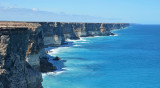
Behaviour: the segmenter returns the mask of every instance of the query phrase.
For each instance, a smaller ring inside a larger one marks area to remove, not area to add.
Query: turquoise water
[[[115,31],[113,32],[118,34],[118,36],[100,37],[87,38],[83,38],[79,41],[74,41],[75,46],[74,44],[72,47],[62,47],[52,50],[55,52],[51,53],[51,54],[62,58],[67,61],[65,64],[65,68],[66,70],[62,72],[59,72],[47,75],[48,74],[43,74],[43,84],[44,88],[160,88],[160,26],[156,25],[136,25],[123,30]]]

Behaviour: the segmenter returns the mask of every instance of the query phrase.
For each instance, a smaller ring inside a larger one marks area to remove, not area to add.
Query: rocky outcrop
[[[42,86],[41,84],[42,80],[41,73],[35,70],[26,62],[26,57],[25,59],[26,53],[26,51],[28,46],[28,42],[30,30],[29,29],[24,27],[25,28],[9,28],[5,27],[7,28],[0,28],[0,88],[41,88]]]
[[[43,50],[43,52],[40,56],[40,66],[41,70],[40,71],[44,73],[48,72],[52,72],[56,70],[63,70],[61,69],[65,67],[64,64],[65,61],[60,59],[59,57],[54,57],[48,54],[46,53],[48,52],[44,52]]]
[[[113,35],[112,30],[121,29],[122,29],[129,26],[129,24],[125,23],[74,23],[54,22],[0,22],[0,88],[38,88],[42,87],[41,83],[42,81],[41,73],[37,71],[47,72],[48,71],[52,71],[56,69],[60,69],[64,67],[63,61],[58,59],[59,60],[54,60],[47,62],[47,59],[43,58],[40,59],[40,57],[43,57],[45,47],[58,46],[63,45],[61,44],[66,44],[66,40],[71,39],[80,39],[80,37],[99,36],[104,36]],[[51,68],[48,70],[44,69],[46,68]]]
[[[46,58],[40,58],[40,64],[41,72],[51,72],[55,70],[57,68],[55,67],[49,62],[48,63],[48,59]]]
[[[57,55],[53,60],[57,61],[61,60],[61,57],[60,59]]]

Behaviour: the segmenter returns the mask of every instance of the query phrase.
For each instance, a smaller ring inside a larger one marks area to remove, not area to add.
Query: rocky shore
[[[9,21],[11,22],[0,22],[0,88],[41,88],[42,77],[41,72],[44,72],[53,71],[57,69],[61,69],[64,65],[62,60],[58,57],[54,58],[48,58],[48,56],[47,51],[43,48],[59,46],[66,44],[66,40],[69,39],[80,39],[80,37],[100,36],[104,36],[115,35],[110,31],[118,29],[122,29],[127,27],[130,25],[127,23],[75,23],[53,22],[15,22]],[[48,61],[50,60],[54,60],[52,62]]]

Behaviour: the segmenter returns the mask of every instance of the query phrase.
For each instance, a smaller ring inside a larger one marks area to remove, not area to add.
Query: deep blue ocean
[[[44,88],[160,88],[160,25],[133,25],[130,27],[122,30],[112,31],[119,36],[111,36],[95,37],[81,38],[81,40],[73,41],[75,45],[68,47],[61,47],[54,49],[51,55],[58,56],[64,60],[66,60],[65,65],[64,71],[56,72],[45,74],[43,74],[43,84]]]

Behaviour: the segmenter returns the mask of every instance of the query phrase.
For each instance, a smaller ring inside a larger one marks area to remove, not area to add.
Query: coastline
[[[87,40],[84,38],[89,38],[100,37],[104,37],[117,36],[115,37],[120,36],[116,33],[114,33],[114,32],[127,29],[128,28],[130,28],[128,27],[126,28],[120,29],[116,29],[112,30],[113,35],[105,36],[99,36],[85,37],[80,37],[80,39],[76,40],[72,40],[70,39],[66,40],[66,44],[62,45],[58,47],[49,47],[44,49],[48,52],[48,53],[51,57],[52,55],[52,59],[53,58],[57,56],[57,53],[61,53],[58,51],[62,51],[66,48],[74,47],[78,46],[82,46],[81,45],[77,45],[76,42],[83,43],[87,43]],[[54,76],[59,75],[66,71],[67,71],[67,66],[63,65],[65,66],[61,66],[61,68],[53,71],[53,72],[42,73],[42,76],[49,75],[50,75]],[[51,63],[54,65],[54,61],[53,63],[49,61]],[[68,60],[65,61],[61,63],[64,63]],[[63,58],[62,59],[63,61]]]
[[[82,37],[78,40],[69,40],[65,41],[68,43],[63,45],[62,45],[58,47],[51,47],[45,48],[45,49],[52,58],[55,58],[56,56],[60,57],[56,54],[61,52],[58,51],[63,51],[65,49],[66,50],[71,47],[74,47],[79,46],[81,45],[77,45],[76,42],[79,42],[84,43],[84,41],[88,41],[82,38],[88,38],[86,37]],[[63,65],[65,66],[60,66],[60,68],[55,70],[52,72],[42,73],[42,76],[49,75],[54,75],[52,76],[57,75],[58,75],[66,71],[67,71],[67,66]],[[53,63],[51,58],[48,62],[52,63],[53,65],[54,66],[59,66],[57,65],[59,64],[55,65],[55,63],[54,61]],[[65,63],[67,60],[66,61],[64,60],[63,59],[63,57],[61,61],[63,62],[59,62],[61,63]],[[94,37],[89,37],[92,38]]]
[[[75,48],[79,48],[83,47],[83,44],[87,42],[88,45],[92,40],[97,39],[106,38],[106,39],[110,37],[117,37],[117,35],[114,35],[110,36],[102,36],[86,37],[81,37],[80,40],[70,40],[68,41],[73,42],[73,46],[65,46],[67,47],[63,46],[62,47],[60,46],[61,47],[51,49],[51,51],[55,51],[54,53],[50,52],[50,54],[60,57],[61,57],[62,61],[63,59],[66,60],[67,63],[66,64],[64,63],[66,67],[65,66],[64,70],[60,70],[59,72],[59,70],[54,72],[50,72],[42,74],[42,78],[45,80],[49,79],[51,82],[51,79],[52,77],[54,81],[52,82],[56,81],[54,79],[57,79],[57,81],[60,76],[60,78],[62,77],[70,74],[71,72],[71,74],[75,73],[81,69],[83,68],[80,67],[75,66],[74,68],[74,64],[76,64],[76,63],[80,65],[81,64],[88,65],[95,64],[96,66],[97,62],[95,62],[91,60],[92,61],[88,60],[87,62],[82,59],[83,63],[78,61],[74,62],[71,60],[73,59],[69,58],[73,56],[67,56],[62,53],[66,53],[64,52],[68,53],[73,52],[75,51],[71,51]],[[47,85],[45,81],[41,83],[44,84],[42,85],[47,87]],[[75,59],[79,57],[74,57]],[[90,70],[86,71],[89,72],[90,72]],[[56,84],[55,82],[54,86]],[[121,30],[116,30],[119,31]],[[78,45],[80,46],[75,46]],[[68,58],[63,58],[66,57]],[[100,63],[102,63],[101,61]],[[73,63],[73,67],[72,65]],[[70,51],[67,51],[68,50]]]
[[[48,54],[52,56],[53,58],[57,56],[60,57],[62,57],[57,55],[57,54],[61,52],[60,51],[68,52],[70,51],[65,51],[63,50],[67,50],[67,49],[72,47],[81,46],[81,45],[76,44],[77,42],[80,43],[90,43],[88,42],[87,41],[85,38],[89,38],[102,37],[104,37],[117,36],[119,35],[114,33],[114,35],[104,36],[100,36],[86,37],[80,37],[80,39],[78,40],[69,40],[68,39],[67,44],[59,46],[60,47],[50,47],[45,49],[48,50]],[[45,77],[46,75],[53,76],[59,75],[63,73],[65,73],[65,71],[69,70],[66,68],[68,67],[64,65],[64,68],[63,66],[59,69],[56,70],[52,72],[42,73],[42,76]],[[121,31],[119,30],[114,30],[117,31]],[[63,62],[64,64],[66,63],[64,62]],[[53,65],[55,64],[53,63],[52,63]],[[51,63],[50,60],[49,62]],[[63,58],[62,59],[63,61]],[[66,61],[67,63],[67,60]]]
[[[72,42],[71,41],[82,41],[78,39],[82,38],[80,37],[91,37],[91,38],[95,36],[105,36],[114,35],[111,31],[115,29],[122,29],[127,27],[130,25],[127,23],[73,23],[53,22],[0,22],[0,41],[1,39],[0,46],[0,50],[3,52],[0,52],[0,64],[0,71],[1,69],[0,77],[6,79],[6,77],[11,77],[11,79],[4,80],[0,80],[0,84],[5,87],[9,87],[7,88],[18,86],[22,86],[26,87],[26,85],[35,87],[42,87],[41,83],[42,81],[42,74],[39,72],[52,72],[57,69],[60,69],[64,67],[64,63],[65,61],[48,56],[46,53],[48,53],[48,49],[46,52],[45,48],[52,47],[57,47],[62,46],[66,47],[77,46]],[[12,83],[12,79],[22,80],[25,82],[25,86],[23,82],[19,81],[17,83],[13,82]],[[15,78],[13,77],[17,77],[18,74],[22,75],[27,74],[29,75],[23,76],[23,79],[19,78]],[[52,60],[54,64],[49,63],[47,59],[51,59]],[[81,40],[84,41],[80,43],[88,43],[84,40]],[[24,43],[25,44],[19,45],[19,42]],[[18,72],[20,68],[22,73],[18,73]],[[22,60],[20,60],[16,57],[22,58]],[[4,72],[8,71],[9,75]],[[32,79],[29,77],[33,77],[34,80],[30,80]],[[11,70],[7,69],[9,68],[14,68]],[[10,84],[6,85],[5,84],[9,82],[9,83]],[[71,42],[68,43],[65,41],[69,41]],[[15,62],[13,60],[19,60]],[[25,67],[21,68],[21,65]],[[31,83],[26,83],[29,81]],[[12,49],[14,46],[14,50]],[[19,68],[19,69],[15,69],[15,68]],[[5,61],[8,60],[8,62]],[[6,62],[5,64],[3,63]],[[26,70],[27,67],[27,72]]]

